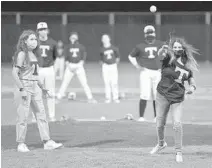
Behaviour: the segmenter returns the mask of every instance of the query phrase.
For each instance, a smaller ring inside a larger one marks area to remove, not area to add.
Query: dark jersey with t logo
[[[101,48],[100,53],[100,59],[103,63],[110,64],[114,64],[116,63],[116,59],[119,58],[120,58],[120,56],[118,48],[112,45],[111,46],[107,48],[103,47]]]
[[[85,60],[86,58],[86,52],[85,48],[82,44],[78,43],[73,43],[75,44],[69,44],[66,48],[66,61],[70,62],[71,63],[78,63],[82,60]]]
[[[145,42],[146,43],[142,43],[136,46],[130,54],[133,57],[135,57],[139,65],[146,68],[150,69],[155,70],[161,69],[161,63],[159,58],[158,57],[158,51],[164,43],[161,41],[156,40],[153,44],[149,44]]]
[[[57,48],[57,44],[56,41],[55,41],[51,38],[49,38],[45,41],[40,41],[39,52],[39,66],[42,67],[49,67],[53,65],[54,63],[55,58],[56,60],[57,50],[56,52]]]
[[[179,63],[175,60],[170,64],[169,65],[170,58],[167,54],[167,57],[163,60],[162,61],[162,75],[161,80],[158,85],[157,87],[157,91],[164,96],[171,102],[174,103],[180,102],[184,100],[184,96],[185,92],[184,82],[189,80],[192,76],[193,77],[192,71],[188,69],[183,65]]]

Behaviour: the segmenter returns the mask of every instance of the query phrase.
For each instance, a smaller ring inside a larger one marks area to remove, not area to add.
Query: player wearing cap
[[[48,36],[49,32],[48,26],[46,22],[41,22],[37,24],[37,28],[38,36],[40,41],[39,54],[39,67],[40,65],[39,75],[43,84],[50,92],[53,95],[55,94],[55,79],[54,62],[56,58],[56,53],[57,43],[52,38]],[[49,117],[50,121],[55,121],[55,100],[54,96],[52,96],[48,98],[47,99],[47,105]]]
[[[91,103],[96,103],[96,100],[94,100],[90,89],[88,85],[86,75],[85,70],[83,66],[86,59],[86,55],[87,55],[85,48],[82,44],[79,43],[78,38],[78,33],[76,32],[72,32],[69,39],[70,40],[70,44],[65,48],[66,52],[66,68],[63,79],[62,84],[57,95],[57,97],[59,100],[63,97],[65,96],[65,92],[71,80],[75,74],[76,74],[83,88],[88,99],[88,102]]]
[[[154,116],[155,117],[154,121],[156,121],[156,108],[155,104],[156,96],[156,89],[159,82],[161,78],[161,63],[158,57],[157,53],[159,49],[163,44],[163,42],[156,40],[156,35],[155,28],[151,25],[149,25],[144,28],[144,32],[145,40],[143,43],[137,45],[132,51],[129,55],[129,57],[128,57],[130,61],[136,68],[140,70],[140,100],[139,105],[140,117],[138,121],[145,121],[144,116],[144,114],[146,107],[147,100],[153,100]]]

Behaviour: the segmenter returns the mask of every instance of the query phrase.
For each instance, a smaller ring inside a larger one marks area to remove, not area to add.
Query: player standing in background
[[[193,75],[193,71],[198,70],[197,66],[198,66],[196,61],[193,56],[194,54],[198,54],[197,50],[190,45],[186,43],[184,39],[176,37],[170,40],[169,46],[163,46],[159,51],[159,56],[162,60],[162,77],[158,85],[157,90],[156,106],[157,112],[157,126],[158,144],[152,149],[151,154],[157,153],[166,147],[167,145],[164,138],[164,130],[166,123],[167,115],[171,107],[172,114],[174,134],[176,155],[176,162],[183,162],[182,153],[182,135],[183,137],[182,128],[182,114],[183,102],[186,94],[192,94],[196,89],[196,87]],[[188,81],[189,86],[185,93],[184,81]]]
[[[59,40],[57,44],[57,57],[55,61],[54,68],[55,66],[55,71],[56,79],[62,80],[63,79],[65,64],[65,59],[64,46],[63,42]],[[59,72],[59,74],[57,77],[57,72]]]
[[[39,67],[40,65],[39,75],[41,79],[42,84],[50,91],[52,95],[55,95],[55,79],[54,62],[56,58],[56,53],[57,43],[52,38],[48,36],[49,32],[48,26],[46,22],[41,22],[37,24],[37,30],[40,42],[40,48],[39,46],[40,51],[39,52]],[[47,98],[47,105],[49,117],[50,121],[56,121],[55,114],[55,100],[54,96]]]
[[[156,97],[156,88],[161,78],[161,64],[157,53],[159,49],[163,44],[163,42],[156,40],[156,35],[155,28],[151,25],[149,25],[144,28],[145,42],[137,45],[130,54],[129,57],[130,62],[138,69],[140,70],[140,100],[139,105],[140,117],[138,121],[145,121],[144,117],[144,113],[146,108],[147,100],[153,100],[154,116],[155,117],[154,121],[156,121],[156,107],[155,103]]]
[[[63,79],[62,84],[57,95],[57,97],[59,100],[63,97],[65,96],[65,92],[71,80],[75,74],[76,74],[83,88],[88,99],[88,102],[91,103],[96,103],[96,100],[93,99],[93,96],[90,89],[88,85],[85,71],[84,67],[84,63],[86,59],[87,54],[85,48],[82,44],[79,43],[78,38],[78,33],[76,32],[72,32],[69,39],[70,40],[70,44],[66,47],[66,68]]]
[[[44,143],[44,149],[50,150],[58,148],[63,145],[60,143],[56,143],[50,139],[49,131],[49,127],[48,123],[46,119],[46,115],[44,106],[42,98],[42,93],[48,96],[48,92],[39,80],[38,71],[38,61],[36,55],[36,51],[39,47],[38,40],[35,32],[30,30],[25,30],[21,35],[18,42],[17,46],[17,50],[13,59],[13,67],[12,74],[15,81],[16,86],[14,95],[15,101],[17,107],[17,111],[18,117],[17,115],[16,132],[16,140],[18,143],[17,151],[22,152],[28,152],[29,150],[25,143],[25,139],[27,130],[28,117],[30,112],[30,107],[32,108],[35,115],[37,119],[37,123],[40,134],[41,139]]]
[[[117,64],[118,64],[120,60],[120,56],[118,48],[112,45],[111,42],[110,36],[106,34],[105,33],[102,37],[102,43],[103,45],[100,52],[100,57],[102,65],[102,73],[104,81],[105,87],[105,96],[106,98],[105,103],[110,103],[111,101],[111,90],[112,92],[113,99],[115,103],[120,103],[119,97],[118,84],[118,71]]]

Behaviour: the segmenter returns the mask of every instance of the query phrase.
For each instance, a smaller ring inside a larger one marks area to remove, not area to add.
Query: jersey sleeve
[[[131,51],[130,56],[134,57],[138,57],[140,53],[140,50],[138,46],[137,46]]]
[[[21,68],[23,66],[26,56],[25,58],[25,53],[22,51],[18,53],[17,58],[15,61],[14,59],[15,63],[15,67]]]
[[[163,68],[164,67],[168,66],[170,59],[170,55],[168,54],[167,53],[165,58],[161,60],[162,64]]]

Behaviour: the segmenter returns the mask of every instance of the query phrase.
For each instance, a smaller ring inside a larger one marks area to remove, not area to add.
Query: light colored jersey
[[[28,57],[27,55],[26,58],[22,67],[20,68],[19,77],[22,80],[38,80],[38,70],[39,66],[38,65],[38,61],[36,57],[33,53],[29,53]]]

